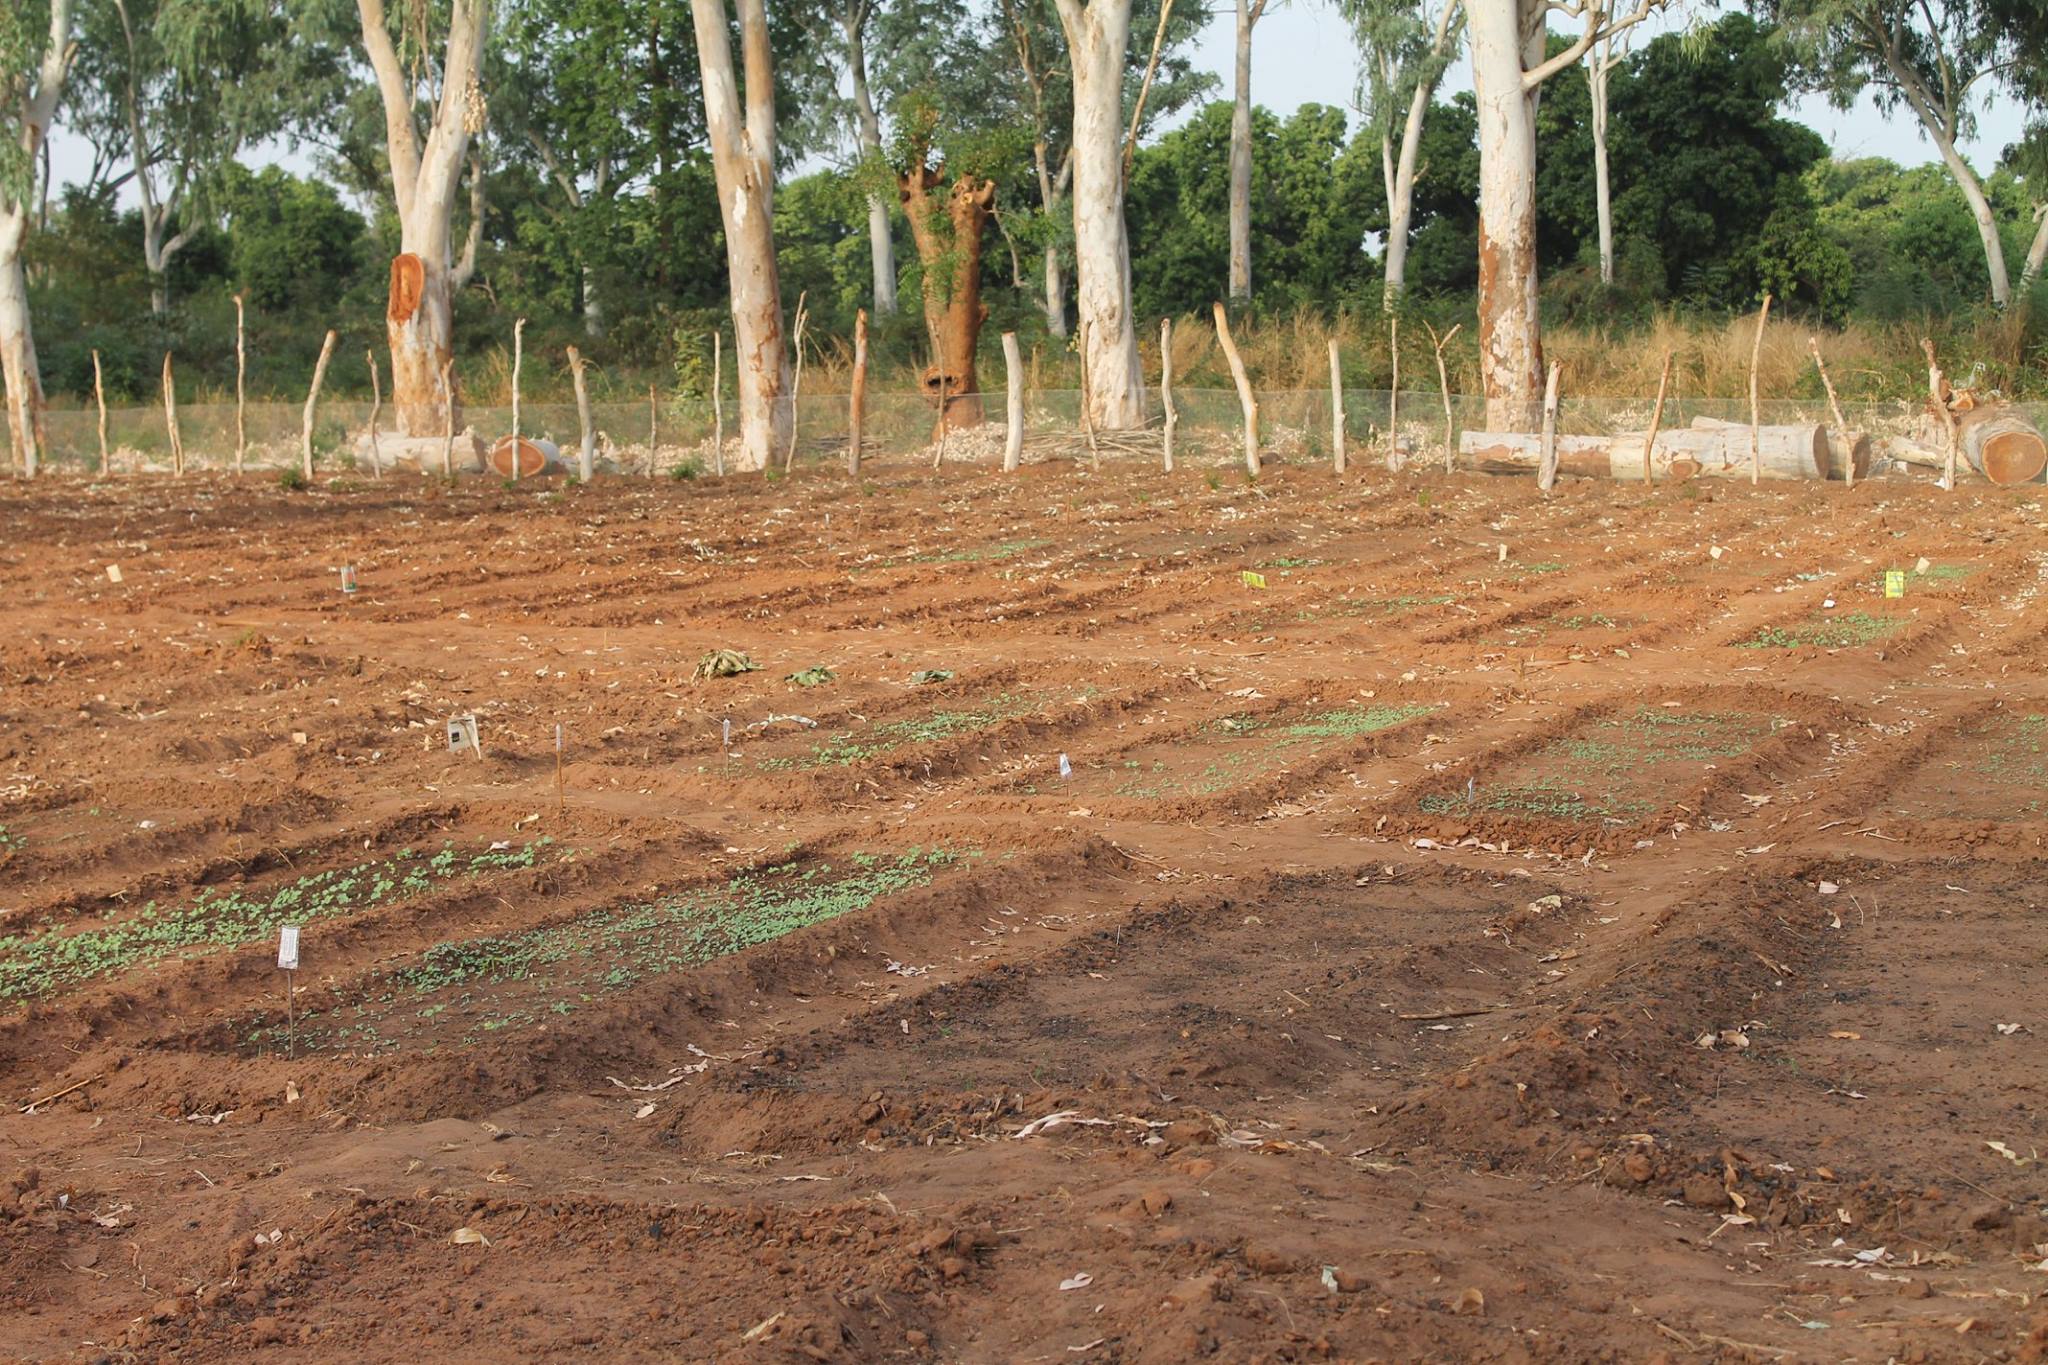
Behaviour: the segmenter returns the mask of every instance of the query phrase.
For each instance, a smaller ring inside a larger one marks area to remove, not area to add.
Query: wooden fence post
[[[1328,346],[1332,407],[1331,434],[1334,472],[1340,475],[1347,471],[1347,455],[1345,441],[1345,417],[1341,368],[1340,348],[1338,340],[1334,336],[1329,339]]]
[[[1244,425],[1244,456],[1247,473],[1252,478],[1260,477],[1262,466],[1258,438],[1258,405],[1240,354],[1231,335],[1224,304],[1219,301],[1213,304],[1213,315],[1218,337],[1239,393]]]
[[[572,379],[578,410],[581,437],[579,467],[579,479],[587,485],[594,477],[595,437],[585,376],[585,363],[577,346],[571,345],[567,347],[567,356],[572,372]]]
[[[864,412],[866,396],[868,351],[868,318],[865,308],[857,310],[854,339],[854,356],[849,398],[849,436],[846,466],[849,477],[857,478],[860,473],[864,435]]]
[[[302,476],[309,485],[313,477],[313,440],[317,399],[337,340],[336,332],[330,329],[326,334],[318,359],[303,414],[302,431]],[[449,421],[452,427],[452,404]]]
[[[172,458],[172,471],[174,476],[182,476],[185,471],[185,458],[177,419],[172,354],[168,350],[165,355],[162,373],[162,395]]]
[[[1016,332],[1003,332],[1002,339],[1007,381],[1007,423],[1003,462],[1004,472],[1014,472],[1020,468],[1024,431],[1024,393],[1021,354]]]
[[[1751,416],[1751,479],[1753,486],[1760,483],[1761,458],[1760,433],[1760,404],[1759,373],[1761,349],[1772,300],[1771,293],[1765,292],[1753,344],[1749,387]]]
[[[95,348],[92,352],[95,380],[95,393],[98,410],[98,433],[100,452],[100,472],[103,478],[110,473],[110,462],[108,440],[108,421],[100,354]]]
[[[237,293],[234,297],[237,316],[236,333],[237,378],[236,389],[236,440],[235,471],[238,476],[244,473],[246,452],[245,393],[246,360],[245,343],[245,294]]]
[[[1162,399],[1164,411],[1163,450],[1163,469],[1170,474],[1175,469],[1174,444],[1177,416],[1172,397],[1172,359],[1171,318],[1163,318],[1161,323]]]

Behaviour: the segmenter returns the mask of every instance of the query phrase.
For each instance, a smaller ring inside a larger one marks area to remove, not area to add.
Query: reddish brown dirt
[[[2040,1360],[2048,1346],[2048,938],[2047,530],[2041,490],[1624,488],[1274,472],[1264,483],[1041,467],[1009,480],[981,470],[560,489],[378,485],[300,495],[221,481],[0,489],[0,1086],[0,1354],[28,1360],[521,1359],[1082,1361],[1285,1360]],[[303,926],[303,968],[288,1021],[275,929]],[[759,672],[693,678],[716,648],[745,650]],[[482,755],[449,753],[444,723],[478,716]],[[1901,600],[1882,597],[1882,571],[1925,559]]]

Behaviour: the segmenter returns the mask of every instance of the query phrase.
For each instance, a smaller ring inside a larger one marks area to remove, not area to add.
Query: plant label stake
[[[564,803],[563,755],[564,743],[564,727],[559,723],[555,726],[555,755],[556,759],[555,770],[558,815],[563,809]]]
[[[482,758],[478,722],[473,714],[450,717],[447,723],[447,739],[449,752],[458,753],[466,749],[472,750],[478,758]]]
[[[1242,581],[1247,588],[1255,590],[1262,590],[1267,588],[1267,581],[1262,573],[1245,569],[1242,573]]]
[[[1058,755],[1058,769],[1060,777],[1064,780],[1072,777],[1072,768],[1068,755],[1063,752]]]
[[[1888,599],[1896,599],[1904,597],[1906,575],[1904,570],[1893,569],[1885,571],[1884,584],[1884,596]]]
[[[295,979],[300,959],[299,926],[286,925],[281,927],[278,954],[278,968],[287,975],[288,1046],[288,1057],[295,1058]]]
[[[730,756],[731,746],[731,737],[732,729],[730,719],[726,718],[722,723],[722,746],[728,757]]]
[[[341,591],[347,595],[353,595],[357,590],[357,578],[356,569],[353,564],[340,566]]]

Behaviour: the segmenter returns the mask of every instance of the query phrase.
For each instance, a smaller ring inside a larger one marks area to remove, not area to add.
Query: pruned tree
[[[1126,429],[1143,425],[1145,408],[1145,383],[1139,359],[1132,296],[1130,254],[1124,211],[1124,79],[1133,0],[1055,0],[1069,55],[1073,103],[1071,139],[1074,235],[1078,280],[1078,318],[1084,334],[1083,368],[1088,420],[1097,428]]]
[[[2016,6],[2009,17],[1996,0],[1755,0],[1754,8],[1779,24],[1807,87],[1825,94],[1837,107],[1847,108],[1867,89],[1884,109],[1909,108],[1968,204],[1982,243],[1991,300],[2001,310],[2010,303],[2011,289],[2000,226],[1982,179],[1962,155],[1958,144],[1975,130],[1976,103],[1989,85],[2022,85],[2041,56],[2021,50],[2030,19]]]
[[[741,439],[739,469],[763,469],[787,441],[793,415],[788,402],[789,368],[778,282],[773,225],[776,133],[774,74],[765,0],[736,0],[744,67],[744,104],[734,65],[725,0],[691,0],[708,134],[725,230],[737,369]]]
[[[73,56],[71,0],[11,0],[8,11],[0,16],[0,140],[0,376],[5,382],[12,458],[25,477],[35,476],[45,444],[44,399],[32,331],[22,254],[37,199],[38,175],[47,178],[46,140]]]
[[[437,71],[428,60],[428,0],[403,0],[397,29],[382,0],[357,0],[362,40],[381,100],[390,179],[400,232],[400,253],[392,262],[387,314],[394,412],[400,431],[411,437],[433,436],[458,419],[459,397],[442,393],[441,374],[452,353],[453,296],[473,271],[483,215],[483,161],[471,145],[485,128],[487,109],[479,77],[489,31],[492,0],[450,0]],[[466,163],[470,171],[471,229],[460,260],[452,254],[452,225],[458,187]],[[402,62],[397,39],[403,32],[413,62]],[[418,118],[423,102],[428,120],[423,138]]]
[[[1503,431],[1533,429],[1544,383],[1538,302],[1535,103],[1544,81],[1577,63],[1600,40],[1631,28],[1670,4],[1672,0],[1636,0],[1629,12],[1617,14],[1613,0],[1466,0],[1480,144],[1478,339],[1489,429]],[[1580,20],[1581,36],[1546,57],[1547,23],[1553,12]]]
[[[1392,309],[1405,289],[1407,256],[1412,229],[1414,193],[1426,116],[1446,68],[1455,57],[1462,38],[1463,0],[1341,0],[1342,10],[1352,26],[1362,59],[1357,101],[1367,130],[1378,139],[1388,211],[1383,277],[1383,304]]]
[[[1251,203],[1252,169],[1251,82],[1253,30],[1268,8],[1269,0],[1236,0],[1233,75],[1233,109],[1229,169],[1229,297],[1234,301],[1248,301],[1251,294]]]
[[[1013,138],[961,130],[942,146],[939,109],[931,100],[914,95],[899,103],[895,114],[896,134],[889,167],[920,258],[923,306],[932,359],[922,378],[926,394],[940,409],[939,427],[958,429],[984,421],[976,363],[979,332],[989,313],[980,293],[985,230],[995,206],[998,168],[1012,161]]]

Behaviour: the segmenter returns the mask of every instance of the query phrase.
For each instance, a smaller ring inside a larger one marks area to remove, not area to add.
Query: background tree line
[[[21,252],[44,386],[57,395],[90,394],[95,350],[113,399],[152,396],[166,349],[193,393],[233,387],[235,294],[248,306],[252,393],[299,393],[330,325],[346,358],[382,344],[392,261],[408,234],[392,177],[387,100],[363,72],[357,0],[76,0],[75,53],[55,120],[92,150],[88,175],[51,186],[31,161],[12,172],[31,226]],[[2030,271],[2048,188],[2048,136],[2029,136],[1969,187],[1944,165],[1832,159],[1821,136],[1779,112],[1799,88],[1849,95],[1881,80],[1852,42],[1859,4],[1782,2],[1563,66],[1537,101],[1536,242],[1547,322],[1628,332],[1672,314],[1711,329],[1769,293],[1813,323],[1990,328],[2012,387],[2038,388]],[[805,300],[810,341],[828,376],[860,309],[871,312],[875,363],[909,388],[935,344],[917,301],[957,289],[957,253],[968,248],[989,328],[1020,332],[1047,382],[1071,383],[1074,279],[1072,63],[1050,0],[835,0],[767,14],[775,74],[774,248],[784,309]],[[471,123],[450,218],[451,348],[465,388],[489,392],[516,316],[536,353],[575,343],[597,363],[600,391],[703,390],[713,330],[730,325],[725,237],[707,138],[696,33],[688,0],[499,0],[460,119]],[[1389,306],[1451,320],[1470,316],[1479,273],[1480,165],[1475,94],[1437,89],[1463,20],[1437,5],[1345,0],[1362,48],[1356,107],[1303,106],[1282,118],[1230,98],[1188,56],[1210,14],[1200,0],[1132,4],[1123,105],[1134,116],[1125,201],[1133,307],[1141,319],[1200,313],[1235,285],[1240,314],[1376,318]],[[428,127],[453,15],[448,0],[408,0],[382,19]],[[904,203],[912,160],[940,197],[964,174],[993,186],[974,243],[921,241]],[[1994,63],[1988,35],[2036,20],[1989,4],[1935,6],[1978,68]],[[1994,308],[1980,206],[2022,286],[2006,311]],[[313,175],[251,164],[254,147],[284,141],[312,157]],[[1399,288],[1388,289],[1389,227],[1405,223]],[[336,365],[333,387],[368,390],[361,361]],[[1596,165],[1605,159],[1610,248],[1603,256]],[[30,0],[13,22],[31,31],[51,0]],[[1235,143],[1247,153],[1248,193],[1229,174]],[[1947,126],[1966,131],[1973,96],[1965,89]],[[2031,71],[1995,73],[2022,97]],[[1911,60],[1945,70],[1923,42]]]

